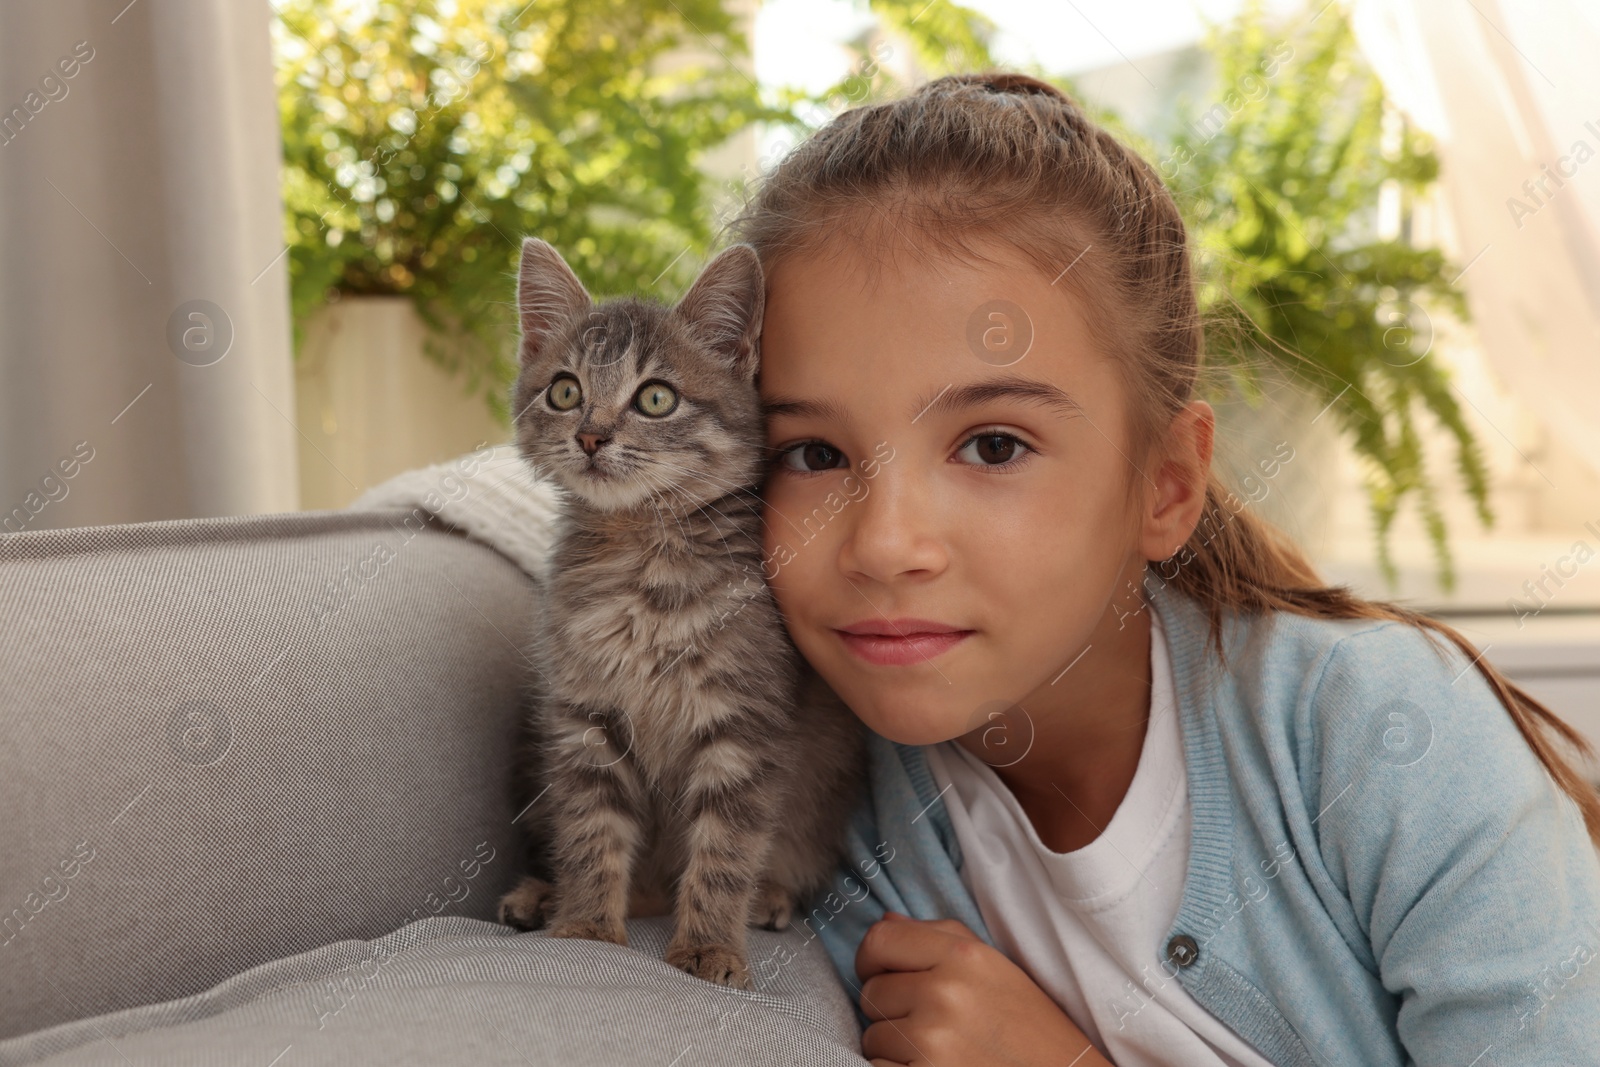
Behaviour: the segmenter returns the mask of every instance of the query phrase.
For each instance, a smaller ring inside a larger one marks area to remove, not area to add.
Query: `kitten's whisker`
[[[677,487],[668,480],[657,487],[651,480],[658,472],[646,469],[645,486],[653,493],[660,488],[671,493],[677,493]],[[684,541],[691,541],[690,532],[683,527],[683,519],[678,517],[677,509],[672,509],[672,521],[678,524],[678,533],[683,534]],[[666,520],[661,519],[661,507],[656,506],[656,501],[646,501],[656,513],[656,517],[661,524],[662,534],[666,529]],[[694,501],[688,501],[693,507]]]
[[[665,533],[665,520],[660,508],[653,500],[647,497],[646,502],[656,516],[658,525],[661,527],[663,534]],[[664,555],[666,548],[665,543],[657,543],[657,555]]]
[[[716,488],[724,490],[722,496],[731,496],[737,493],[749,491],[739,487],[719,480],[713,477],[669,461],[664,459],[658,455],[651,458],[654,465],[679,473],[692,478],[702,478]],[[758,494],[749,494],[758,498]],[[679,485],[680,490],[685,487]]]
[[[703,478],[715,487],[724,490],[723,496],[733,496],[743,492],[759,502],[760,496],[744,487],[737,486],[719,480],[712,476],[677,465],[656,456],[655,462],[660,466],[673,470],[691,477],[698,477]],[[729,518],[720,509],[716,509],[725,518]]]
[[[704,508],[697,504],[678,486],[668,483],[665,487],[668,492],[681,497],[692,507],[706,517],[711,523],[714,533],[723,544],[730,561],[736,565],[738,561],[734,556],[725,536],[714,520],[710,520],[710,516],[705,514]],[[686,541],[692,540],[687,532],[683,528],[680,520],[679,525]],[[674,518],[678,516],[674,510]],[[727,515],[723,515],[723,519],[727,519]]]
[[[731,562],[738,563],[733,554],[731,548],[717,523],[705,512],[705,508],[709,507],[719,515],[737,531],[739,526],[733,520],[713,504],[699,505],[679,486],[669,484],[665,487],[675,495],[679,495],[711,522],[713,530],[723,544]],[[682,469],[668,463],[660,464],[670,469]]]
[[[751,489],[747,486],[736,484],[716,477],[703,471],[694,470],[671,463],[663,458],[663,453],[652,454],[652,459],[661,465],[666,466],[692,477],[701,478],[716,487],[723,490],[726,495],[742,494],[760,501],[761,497],[760,493]]]
[[[714,485],[727,490],[730,495],[742,493],[752,497],[761,503],[765,507],[771,508],[786,523],[797,532],[801,529],[786,513],[770,504],[757,492],[744,488],[720,482],[712,476],[679,467],[674,467],[684,473],[693,476],[703,477]],[[655,460],[665,466],[674,466],[657,456]]]
[[[675,510],[671,513],[685,541],[691,540],[687,531],[683,526],[680,518]],[[664,519],[661,514],[660,508],[652,499],[650,503],[658,518],[664,531]],[[669,481],[662,486],[669,491],[676,489]],[[661,552],[665,552],[665,544],[661,548]]]
[[[704,472],[691,469],[666,460],[661,453],[652,453],[651,460],[654,464],[690,477],[701,478],[713,486],[722,490],[726,496],[743,494],[764,507],[765,502],[759,493],[745,486],[737,485]],[[789,517],[780,511],[778,513],[791,527],[798,529]],[[726,514],[712,505],[708,504],[729,522],[733,522]],[[699,507],[685,494],[685,499],[692,505]]]

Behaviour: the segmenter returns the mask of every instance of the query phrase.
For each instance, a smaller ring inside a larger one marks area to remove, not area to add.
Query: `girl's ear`
[[[742,381],[753,381],[759,365],[758,342],[763,320],[765,279],[757,254],[749,244],[736,244],[722,252],[711,261],[671,312],[720,357]]]
[[[1194,400],[1176,414],[1169,425],[1164,458],[1153,475],[1154,488],[1143,518],[1141,548],[1146,560],[1165,560],[1181,550],[1199,523],[1204,510],[1212,457],[1215,420],[1213,409],[1206,401]]]
[[[525,366],[542,353],[552,333],[566,319],[591,307],[593,303],[588,292],[557,250],[541,239],[527,236],[522,243],[518,283],[518,303],[522,330],[521,363]]]

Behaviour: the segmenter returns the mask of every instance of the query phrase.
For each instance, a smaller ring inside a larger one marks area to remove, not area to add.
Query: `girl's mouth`
[[[836,630],[845,647],[859,658],[876,665],[910,665],[937,657],[955,646],[976,631],[970,630],[958,630],[946,632],[908,632],[904,635],[859,634]]]

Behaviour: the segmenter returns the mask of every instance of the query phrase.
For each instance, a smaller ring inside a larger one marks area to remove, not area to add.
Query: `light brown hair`
[[[739,240],[753,244],[769,274],[783,258],[824,249],[841,234],[923,254],[956,254],[981,260],[999,241],[1077,295],[1098,350],[1111,354],[1130,399],[1130,436],[1137,454],[1147,456],[1176,413],[1192,399],[1202,368],[1205,336],[1184,222],[1172,196],[1152,166],[1092,119],[1065,92],[1034,78],[1007,71],[939,77],[898,100],[849,109],[797,146],[763,181],[731,227]],[[1468,639],[1446,623],[1394,603],[1357,597],[1348,587],[1325,585],[1302,551],[1275,526],[1245,508],[1226,522],[1191,535],[1171,584],[1206,608],[1219,656],[1223,612],[1287,612],[1315,618],[1393,620],[1418,626],[1438,648],[1441,634],[1471,659],[1552,778],[1579,806],[1592,839],[1600,845],[1600,793],[1563,750],[1563,745],[1592,761],[1595,749],[1566,722],[1491,666]],[[1218,515],[1232,495],[1215,473],[1207,473],[1205,514]]]

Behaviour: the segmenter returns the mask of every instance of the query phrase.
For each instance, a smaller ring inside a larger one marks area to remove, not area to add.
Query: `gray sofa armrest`
[[[0,1003],[0,1038],[99,1014],[199,993],[250,967],[337,941],[371,939],[437,913],[493,920],[496,900],[519,874],[521,847],[510,821],[525,795],[513,772],[528,684],[524,654],[538,604],[535,582],[495,550],[433,524],[403,526],[404,512],[311,512],[51,530],[0,536]]]

